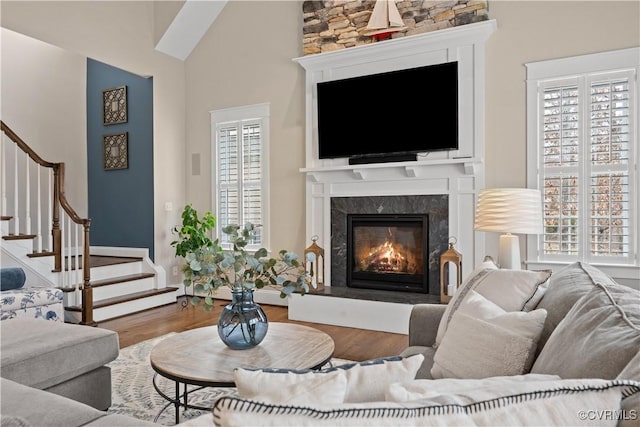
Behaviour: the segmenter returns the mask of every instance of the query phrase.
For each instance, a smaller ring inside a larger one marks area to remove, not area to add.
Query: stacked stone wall
[[[373,37],[363,35],[375,4],[375,0],[308,0],[303,2],[304,25],[303,30],[303,54],[307,55],[337,50],[377,42]],[[392,38],[404,37],[486,20],[488,16],[488,2],[483,0],[447,0],[443,1],[425,0],[400,0],[395,3],[407,29],[392,34]]]

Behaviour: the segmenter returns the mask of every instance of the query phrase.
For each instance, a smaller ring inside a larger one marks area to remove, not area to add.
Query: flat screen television
[[[317,115],[319,159],[348,157],[352,163],[364,163],[415,159],[415,153],[458,149],[458,62],[438,64],[338,80],[319,82],[317,86]]]

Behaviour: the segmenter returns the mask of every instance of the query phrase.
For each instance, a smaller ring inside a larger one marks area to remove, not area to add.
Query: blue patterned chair
[[[20,268],[2,268],[0,271],[0,320],[12,319],[19,317],[25,317],[64,322],[63,292],[59,289],[52,287],[39,287],[35,286],[27,287],[23,287],[25,283],[25,276],[24,271]]]

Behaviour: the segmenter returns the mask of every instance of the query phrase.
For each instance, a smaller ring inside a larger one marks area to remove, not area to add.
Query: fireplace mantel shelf
[[[475,173],[477,166],[481,164],[481,160],[474,158],[458,158],[456,159],[444,159],[425,161],[403,162],[376,163],[356,165],[344,165],[324,167],[305,168],[301,168],[299,172],[306,173],[313,182],[321,182],[321,176],[335,172],[351,172],[355,180],[365,180],[367,172],[385,169],[401,169],[407,178],[416,178],[420,169],[436,166],[457,165],[461,165],[464,169],[465,174],[470,175]]]

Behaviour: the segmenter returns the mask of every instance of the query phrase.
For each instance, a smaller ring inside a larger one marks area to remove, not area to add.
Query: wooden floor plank
[[[152,309],[100,323],[99,327],[116,331],[119,335],[121,348],[158,336],[171,332],[179,332],[190,329],[206,326],[215,325],[222,308],[229,302],[224,300],[216,300],[213,311],[207,312],[201,307],[188,306],[183,308],[181,303],[185,298],[180,298],[178,303]],[[311,326],[323,331],[330,335],[334,340],[336,347],[334,357],[360,361],[385,356],[397,355],[408,346],[408,335],[389,333],[306,322],[292,321],[288,319],[288,311],[286,307],[261,304],[270,322],[287,322]]]

